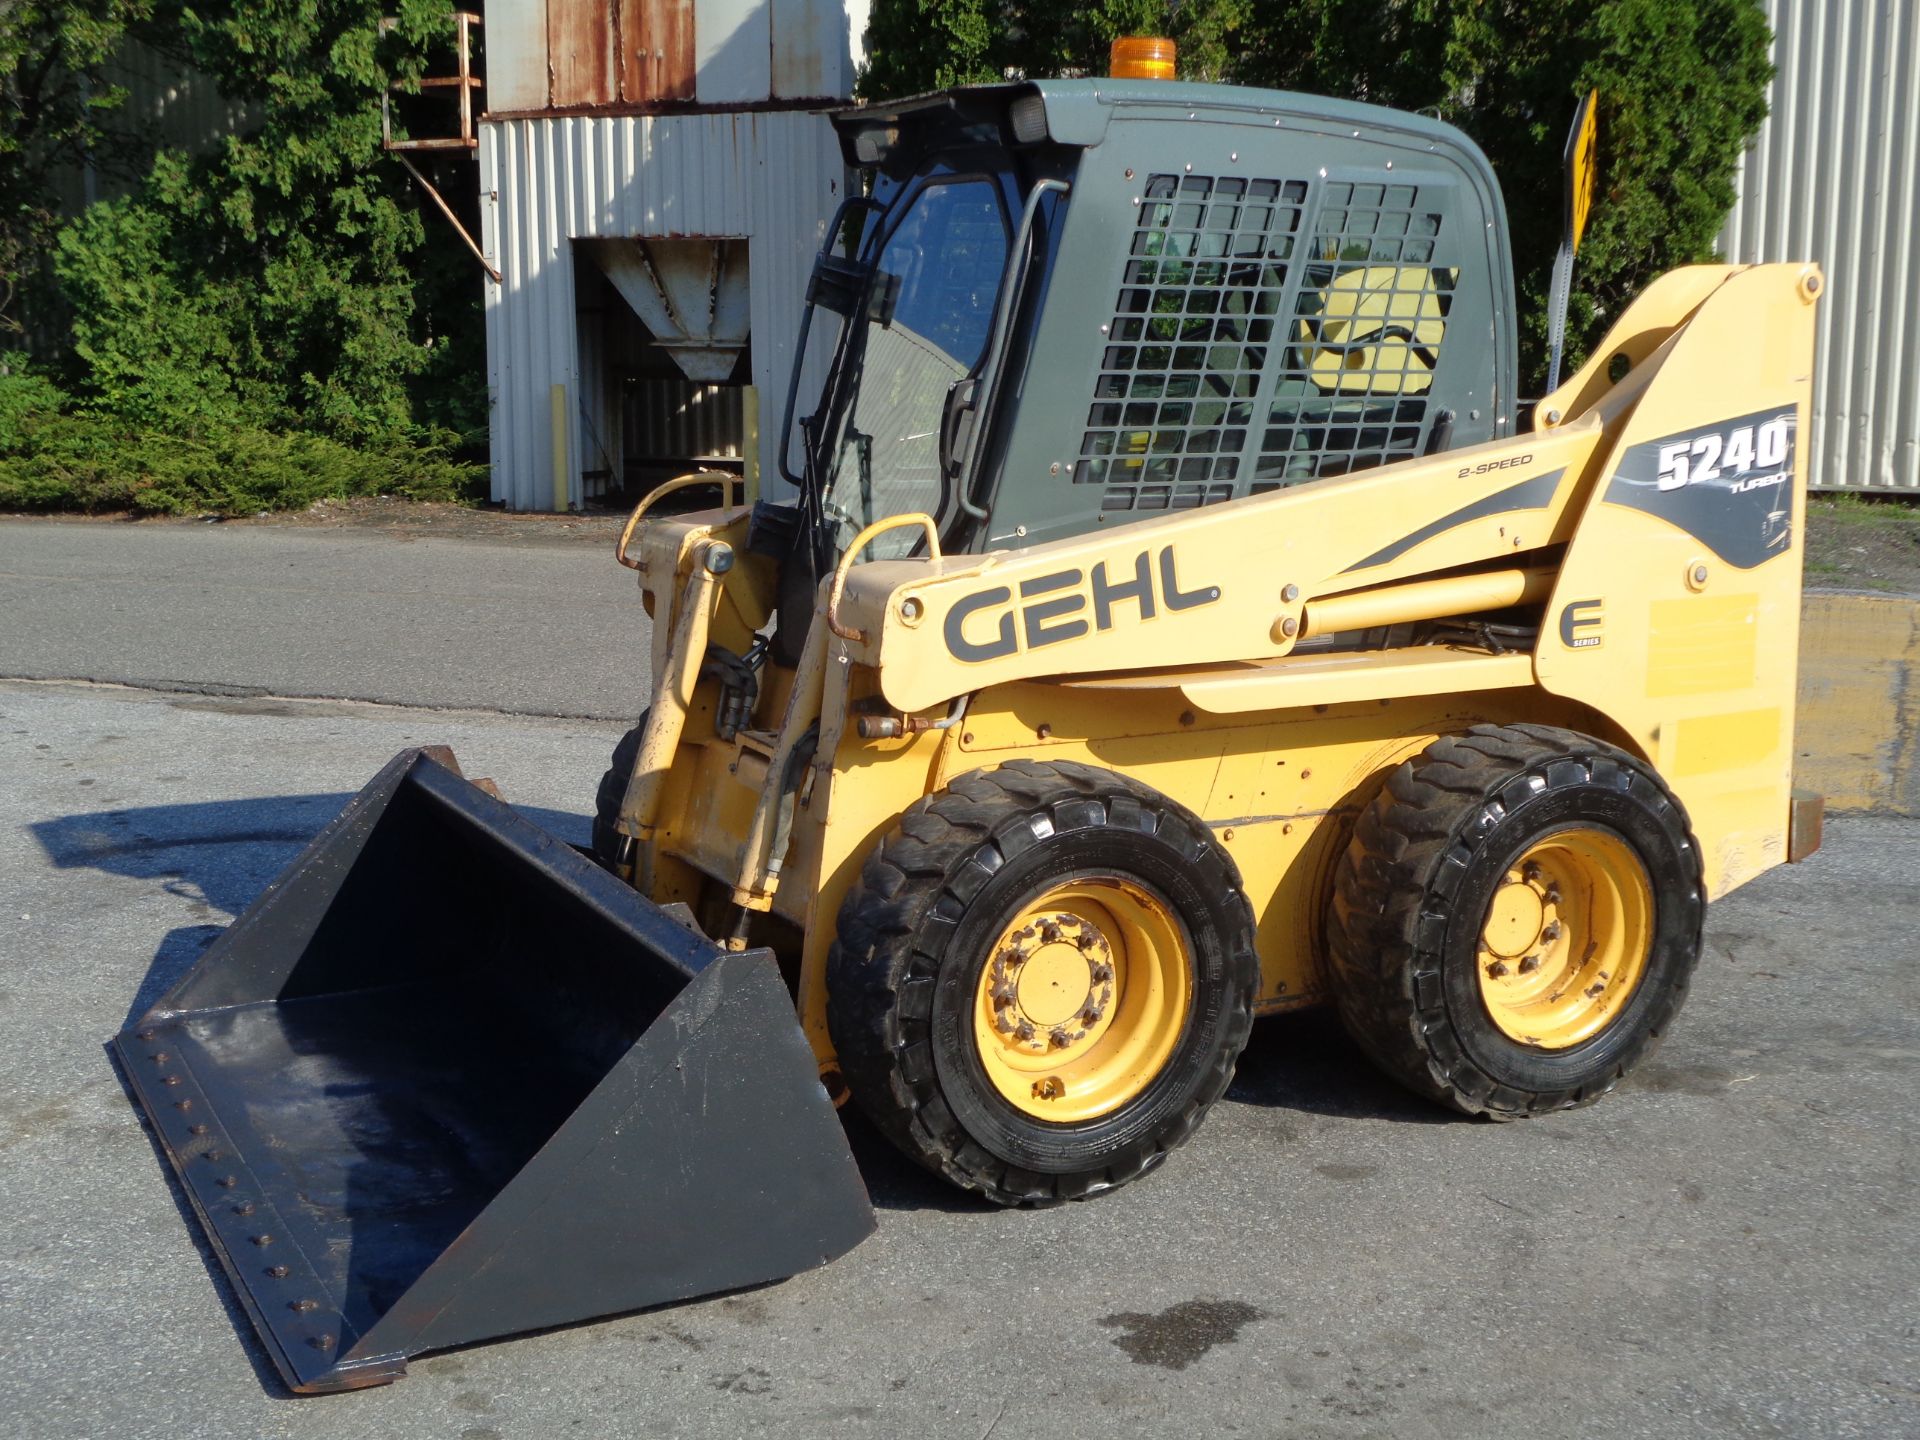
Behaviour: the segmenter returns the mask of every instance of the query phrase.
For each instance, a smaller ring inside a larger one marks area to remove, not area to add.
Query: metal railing
[[[419,84],[422,90],[454,90],[459,121],[459,135],[395,139],[392,128],[391,94],[403,88],[396,83],[382,99],[382,146],[389,151],[471,149],[478,147],[475,126],[474,91],[484,89],[484,79],[474,73],[472,62],[472,30],[484,23],[481,15],[457,10],[454,14],[457,74],[421,77]],[[390,29],[397,23],[391,16],[381,21],[382,31]]]

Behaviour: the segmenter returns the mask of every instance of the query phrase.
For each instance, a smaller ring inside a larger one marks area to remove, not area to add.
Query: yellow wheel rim
[[[981,974],[974,1009],[974,1041],[986,1075],[1000,1096],[1027,1117],[1054,1123],[1079,1123],[1108,1114],[1138,1097],[1162,1071],[1179,1043],[1193,1003],[1193,960],[1185,926],[1160,898],[1120,880],[1087,879],[1059,885],[1026,905],[997,938]]]
[[[1563,1050],[1591,1038],[1622,1010],[1643,980],[1651,947],[1653,912],[1652,886],[1644,866],[1626,841],[1607,831],[1575,827],[1549,836],[1532,845],[1507,872],[1487,908],[1476,959],[1481,995],[1489,1016],[1506,1036],[1541,1050]]]

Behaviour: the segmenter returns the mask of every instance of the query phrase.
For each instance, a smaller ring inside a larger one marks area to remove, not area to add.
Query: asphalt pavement
[[[118,594],[69,579],[61,634],[21,638],[18,578],[5,580],[0,674],[20,674],[23,656],[99,678],[120,639],[99,622],[108,603],[139,616],[149,688],[0,681],[0,1421],[0,1435],[28,1437],[721,1436],[1109,1436],[1172,1432],[1261,1436],[1902,1436],[1920,1433],[1920,1207],[1913,1198],[1920,1085],[1920,821],[1838,816],[1811,862],[1774,871],[1714,906],[1695,992],[1664,1049],[1596,1108],[1505,1126],[1450,1117],[1382,1082],[1324,1014],[1261,1022],[1231,1091],[1190,1144],[1151,1177],[1097,1201],[1033,1213],[986,1209],[903,1164],[853,1118],[849,1132],[879,1211],[879,1233],[838,1263],[767,1288],[428,1357],[388,1389],[299,1400],[282,1392],[103,1049],[384,761],[407,744],[445,742],[543,825],[576,839],[618,723],[190,691],[218,684],[327,688],[471,707],[481,667],[422,682],[378,627],[284,659],[184,633],[209,604],[234,605],[267,635],[296,633],[305,585],[274,583],[275,535],[261,551],[237,547],[207,585],[162,546],[119,574]],[[452,634],[461,624],[421,577],[465,573],[479,614],[518,612],[513,592],[552,558],[473,545],[438,572],[407,548],[329,537],[313,555]],[[501,628],[487,638],[523,709],[541,706],[530,677],[560,673],[559,637]],[[128,552],[26,544],[0,524],[0,570],[106,574]],[[245,601],[207,599],[231,581]]]
[[[487,543],[363,530],[279,528],[241,524],[0,521],[0,677],[81,679],[211,693],[338,698],[552,716],[631,720],[643,705],[650,631],[633,574],[615,564],[607,546],[576,543]]]

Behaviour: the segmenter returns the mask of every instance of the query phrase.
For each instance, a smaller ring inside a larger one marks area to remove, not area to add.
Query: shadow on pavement
[[[1405,1090],[1380,1073],[1347,1034],[1331,1005],[1257,1021],[1226,1097],[1230,1101],[1349,1118],[1376,1119],[1425,1124],[1451,1124],[1465,1119]]]
[[[871,1124],[851,1101],[839,1111],[848,1141],[876,1209],[902,1211],[932,1210],[958,1214],[992,1214],[1000,1208],[976,1195],[958,1189],[908,1158]]]
[[[157,882],[162,890],[188,900],[191,913],[207,922],[176,928],[163,939],[129,1005],[123,1026],[145,1014],[189,969],[230,920],[249,905],[352,796],[345,792],[281,796],[92,811],[33,822],[27,826],[57,869],[88,868],[123,877]],[[590,834],[586,817],[544,808],[515,806],[521,814],[568,843],[584,843]]]

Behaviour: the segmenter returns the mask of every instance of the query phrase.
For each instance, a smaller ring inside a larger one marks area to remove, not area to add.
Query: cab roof
[[[1132,111],[1142,118],[1221,121],[1285,128],[1349,127],[1362,139],[1372,135],[1402,145],[1423,142],[1432,149],[1448,151],[1498,192],[1491,165],[1477,145],[1459,129],[1433,117],[1365,103],[1294,92],[1217,84],[1098,77],[1072,80],[1030,80],[969,86],[828,111],[849,165],[876,164],[876,141],[890,131],[889,146],[903,141],[917,150],[946,133],[978,139],[996,138],[1006,145],[1043,142],[1015,135],[1015,104],[1034,99],[1045,119],[1044,142],[1083,147],[1100,144],[1115,113]],[[1021,131],[1031,133],[1033,115],[1029,112]]]

